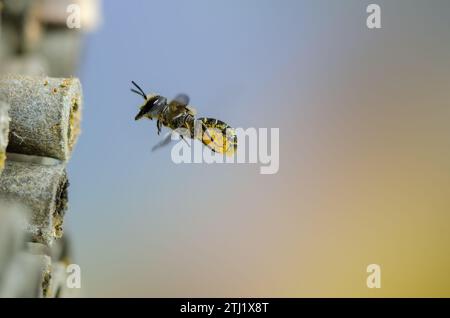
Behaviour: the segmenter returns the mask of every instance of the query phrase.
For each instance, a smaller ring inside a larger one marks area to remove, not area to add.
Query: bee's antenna
[[[131,89],[131,91],[141,96],[145,99],[147,98],[143,95],[142,94],[142,93],[135,90],[136,89]]]
[[[131,91],[140,95],[145,99],[146,99],[146,95],[145,93],[139,85],[138,85],[133,81],[131,81],[134,86],[139,90],[139,92],[133,89],[131,89]]]

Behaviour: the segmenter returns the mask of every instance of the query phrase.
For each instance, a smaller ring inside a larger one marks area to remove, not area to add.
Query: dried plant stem
[[[64,161],[68,160],[75,144],[80,131],[81,107],[82,94],[79,80],[74,78],[54,78],[13,75],[0,76],[0,99],[5,100],[10,106],[9,115],[11,119],[8,151],[23,154],[55,158]]]
[[[61,237],[63,232],[62,227],[63,219],[67,206],[67,194],[68,182],[64,165],[60,164],[50,166],[29,162],[21,162],[8,160],[0,180],[0,196],[8,201],[13,201],[22,203],[30,209],[32,213],[30,221],[27,230],[31,235],[33,241],[49,245],[50,246],[55,239]]]

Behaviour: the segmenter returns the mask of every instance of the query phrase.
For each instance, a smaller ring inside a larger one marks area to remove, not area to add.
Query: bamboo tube
[[[9,118],[8,113],[9,105],[4,102],[0,101],[0,175],[2,171],[3,170],[6,157],[6,148],[8,143],[9,123]]]
[[[0,76],[0,98],[9,103],[10,107],[9,115],[11,119],[8,151],[17,153],[54,158],[65,161],[69,159],[72,150],[80,131],[81,107],[82,94],[79,80],[74,78],[55,78],[13,75]]]
[[[50,246],[55,239],[61,237],[63,232],[62,225],[65,212],[67,208],[68,200],[67,194],[68,182],[64,165],[60,164],[48,166],[31,162],[20,162],[8,160],[0,180],[0,196],[9,201],[18,202],[28,207],[31,211],[30,223],[27,227],[27,231],[31,234],[32,241],[49,245]]]

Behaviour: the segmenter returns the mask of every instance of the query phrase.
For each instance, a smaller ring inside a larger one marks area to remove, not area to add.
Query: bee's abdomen
[[[217,119],[211,118],[199,118],[197,119],[203,123],[205,127],[217,129],[223,132],[224,132],[229,128],[233,128],[224,122]]]
[[[202,142],[212,150],[220,153],[224,153],[228,155],[232,155],[236,151],[237,147],[237,138],[235,130],[230,126],[224,122],[220,120],[212,118],[199,118],[196,119],[202,123]]]

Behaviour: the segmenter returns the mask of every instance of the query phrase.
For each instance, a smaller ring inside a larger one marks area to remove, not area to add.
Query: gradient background
[[[217,297],[260,296],[266,297],[450,296],[450,1],[417,1],[307,1],[243,0],[137,1],[103,1],[103,26],[88,37],[80,74],[85,94],[83,133],[69,167],[71,182],[71,207],[65,225],[74,242],[75,260],[81,267],[83,296]],[[236,127],[280,127],[280,171],[274,175],[259,175],[259,165],[245,164],[238,165],[174,164],[170,159],[170,147],[152,154],[151,147],[160,140],[154,122],[133,120],[141,100],[129,91],[130,80],[135,80],[146,90],[169,96],[186,91],[201,115],[219,118]],[[382,30],[369,30],[366,26],[366,5],[375,2],[382,7]],[[366,266],[372,263],[381,264],[382,289],[366,288]]]

